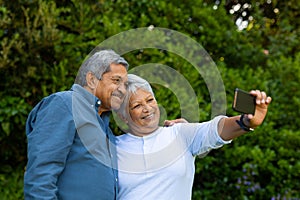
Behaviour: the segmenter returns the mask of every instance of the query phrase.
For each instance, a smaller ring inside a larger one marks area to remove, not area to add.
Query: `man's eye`
[[[154,98],[150,98],[152,99],[148,99],[148,102],[150,102],[154,101]]]
[[[116,78],[117,79],[113,79],[114,84],[115,83],[118,83],[119,84],[121,80]]]

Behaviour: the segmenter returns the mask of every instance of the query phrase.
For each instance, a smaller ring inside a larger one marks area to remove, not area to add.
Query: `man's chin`
[[[115,102],[112,102],[111,107],[111,109],[115,111],[119,110],[119,109],[121,105],[121,103],[117,102],[119,103]]]

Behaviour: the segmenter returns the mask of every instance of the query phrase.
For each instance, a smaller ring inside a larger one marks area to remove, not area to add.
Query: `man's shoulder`
[[[62,97],[68,97],[72,95],[73,91],[71,90],[64,90],[66,91],[61,91],[54,93],[53,93],[50,95],[49,94],[49,98],[51,96]]]
[[[66,104],[66,105],[71,101],[72,95],[72,91],[59,91],[61,92],[56,92],[49,95],[40,100],[34,107],[33,110],[39,110],[43,108],[48,107],[50,104],[52,108],[53,106],[51,105],[59,105]]]
[[[64,101],[69,100],[73,97],[72,96],[73,91],[69,90],[65,91],[61,91],[53,93],[43,98],[42,101]]]

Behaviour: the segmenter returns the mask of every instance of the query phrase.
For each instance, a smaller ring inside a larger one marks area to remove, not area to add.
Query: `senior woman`
[[[127,133],[117,137],[117,146],[119,185],[119,199],[122,200],[152,200],[156,199],[169,200],[190,200],[192,195],[192,188],[195,171],[194,161],[196,156],[204,156],[212,149],[216,149],[231,142],[231,140],[247,132],[245,127],[251,128],[255,128],[262,123],[267,113],[268,106],[271,101],[271,97],[267,97],[265,93],[258,90],[249,92],[257,98],[256,105],[255,115],[246,115],[242,118],[244,127],[241,127],[236,121],[240,121],[240,116],[229,117],[225,116],[218,116],[209,121],[200,123],[177,123],[172,126],[164,127],[159,126],[160,111],[149,83],[145,80],[135,75],[128,74],[128,90],[127,95],[118,113],[121,118],[128,126],[128,131]]]

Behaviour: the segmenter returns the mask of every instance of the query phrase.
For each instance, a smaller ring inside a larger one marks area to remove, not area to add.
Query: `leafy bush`
[[[0,188],[1,200],[20,200],[24,199],[23,194],[23,178],[24,168],[16,167],[18,168],[13,169],[9,167],[3,168],[5,167],[1,167],[0,180]]]

